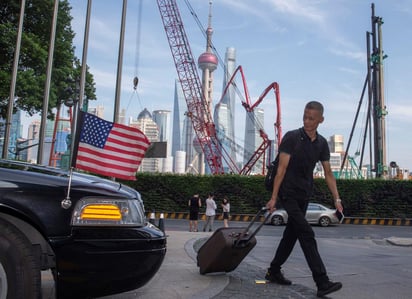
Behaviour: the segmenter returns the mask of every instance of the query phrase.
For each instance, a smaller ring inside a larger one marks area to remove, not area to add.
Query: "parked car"
[[[327,227],[331,224],[338,224],[339,220],[336,215],[336,209],[331,209],[320,204],[316,203],[309,203],[308,208],[306,214],[306,220],[311,224],[317,224],[323,227]],[[271,216],[268,218],[267,223],[275,226],[280,225],[286,224],[288,220],[288,215],[286,211],[282,208],[276,210],[272,212]]]
[[[142,199],[137,191],[120,183],[90,175],[74,172],[70,177],[67,171],[15,161],[0,160],[0,298],[41,298],[41,271],[51,269],[55,283],[56,298],[91,298],[123,292],[139,288],[148,282],[160,268],[166,253],[166,234],[147,220]]]

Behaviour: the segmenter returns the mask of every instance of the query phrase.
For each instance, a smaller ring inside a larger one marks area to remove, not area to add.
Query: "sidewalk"
[[[251,254],[240,264],[236,270],[230,273],[200,275],[196,262],[196,249],[201,245],[201,241],[209,237],[211,233],[198,232],[166,231],[168,238],[168,249],[165,260],[160,270],[146,286],[133,291],[111,296],[104,297],[104,299],[151,299],[160,297],[170,299],[205,299],[209,298],[222,299],[276,298],[280,299],[301,298],[316,299],[316,289],[313,283],[308,268],[301,266],[302,262],[297,262],[298,264],[294,270],[288,268],[288,274],[295,283],[290,286],[283,286],[275,284],[259,284],[255,281],[262,280],[265,272],[264,266],[271,257],[274,252],[263,248],[256,254]],[[412,245],[412,239],[392,237],[384,240],[389,244],[403,247]],[[353,297],[350,288],[339,292],[328,298],[340,298]],[[330,268],[331,279],[340,279],[337,274]],[[360,298],[366,298],[360,291],[356,291]],[[331,246],[336,249],[336,244]]]
[[[237,269],[229,274],[216,274],[200,275],[196,262],[196,256],[195,247],[199,247],[199,242],[209,237],[212,233],[196,232],[166,231],[168,241],[166,257],[158,273],[146,285],[139,289],[111,296],[101,297],[101,299],[151,299],[160,297],[170,299],[204,299],[208,298],[223,299],[248,299],[253,297],[268,298],[316,298],[316,294],[309,275],[301,273],[301,266],[297,267],[295,273],[289,269],[289,274],[295,283],[291,286],[283,286],[271,284],[257,284],[255,280],[263,280],[264,270],[261,264],[265,264],[272,254],[271,250],[261,250],[269,254],[262,259],[262,253],[257,255],[261,258],[253,257],[246,257],[245,261],[241,263]],[[44,299],[54,299],[53,292],[53,279],[47,271],[42,280]],[[412,245],[412,239],[391,237],[385,240],[389,244],[403,247]],[[310,281],[309,285],[305,286],[305,281]],[[336,298],[344,298],[338,294]]]
[[[101,297],[103,299],[150,299],[157,298],[178,299],[191,298],[202,299],[211,298],[220,293],[229,283],[229,278],[226,274],[212,275],[200,275],[196,262],[196,254],[194,250],[194,243],[201,238],[209,237],[212,233],[195,232],[169,231],[165,230],[168,237],[167,242],[167,251],[165,259],[158,273],[146,285],[139,289],[116,295]]]

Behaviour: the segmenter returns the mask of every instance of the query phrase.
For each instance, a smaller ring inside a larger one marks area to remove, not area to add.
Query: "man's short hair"
[[[305,109],[311,109],[319,111],[321,114],[322,115],[323,115],[324,109],[323,105],[320,102],[316,101],[311,101],[306,104]]]

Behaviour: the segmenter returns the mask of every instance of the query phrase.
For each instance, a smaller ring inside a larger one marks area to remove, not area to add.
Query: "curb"
[[[389,218],[354,218],[348,217],[344,219],[343,223],[346,224],[368,225],[383,225],[402,226],[412,226],[412,221],[411,219]]]
[[[392,245],[403,246],[407,247],[411,247],[412,245],[412,239],[410,238],[406,238],[391,237],[386,239],[386,241]]]
[[[412,226],[412,219],[392,218],[374,218],[352,217],[345,217],[342,224],[367,225],[377,225],[400,226]],[[147,211],[146,216],[148,219],[151,215],[153,213],[155,214],[156,219],[159,219],[162,213],[165,219],[178,219],[189,220],[189,213],[185,212],[148,212]],[[232,214],[230,217],[230,221],[241,221],[248,222],[252,221],[255,215],[241,214]],[[206,220],[206,217],[204,213],[200,213],[199,216],[199,220]],[[220,214],[215,216],[215,220],[223,220],[223,216],[224,215]],[[262,216],[260,221],[264,221],[264,216]]]

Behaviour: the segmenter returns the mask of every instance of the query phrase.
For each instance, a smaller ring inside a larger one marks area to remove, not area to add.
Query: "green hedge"
[[[262,176],[216,175],[212,176],[159,174],[139,173],[136,181],[123,181],[122,183],[129,185],[140,192],[144,201],[146,211],[167,212],[188,212],[187,204],[192,195],[198,193],[204,202],[209,192],[213,192],[218,205],[218,211],[221,211],[220,204],[223,196],[227,196],[231,204],[231,213],[236,214],[255,214],[258,209],[265,205],[270,196],[269,192],[265,190]],[[412,218],[412,181],[380,180],[337,180],[338,189],[345,209],[345,215],[349,217],[390,218]],[[313,201],[332,207],[332,198],[325,181],[321,179],[315,179],[315,191]]]

